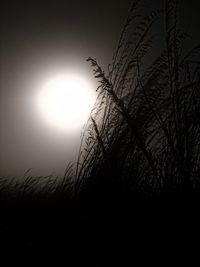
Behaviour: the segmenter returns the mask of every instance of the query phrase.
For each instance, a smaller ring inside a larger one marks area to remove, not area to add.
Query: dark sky
[[[53,171],[62,173],[67,162],[76,155],[79,137],[79,133],[74,137],[73,141],[67,136],[47,126],[36,116],[31,99],[34,91],[39,85],[42,78],[69,67],[82,73],[89,77],[92,73],[85,60],[88,56],[97,57],[101,65],[106,66],[110,61],[131,1],[127,0],[120,0],[94,1],[89,0],[79,1],[58,1],[1,1],[0,14],[0,100],[0,175],[20,175],[29,168],[34,168],[33,173],[47,174]],[[199,29],[200,21],[198,1],[190,0],[181,2],[181,19],[183,28],[194,35],[194,39],[200,42]],[[163,6],[163,0],[149,1],[145,4],[151,9]]]

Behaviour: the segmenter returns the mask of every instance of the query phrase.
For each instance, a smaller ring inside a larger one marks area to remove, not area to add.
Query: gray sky
[[[77,71],[93,81],[91,69],[85,59],[89,56],[97,57],[102,65],[106,65],[109,61],[129,6],[129,0],[118,2],[114,1],[37,1],[28,1],[24,3],[15,0],[11,4],[6,1],[1,8],[1,24],[0,29],[1,33],[0,54],[1,59],[0,72],[0,175],[20,175],[29,168],[33,168],[33,174],[47,174],[51,172],[62,174],[68,161],[75,159],[79,145],[80,133],[78,132],[72,137],[46,124],[44,120],[38,116],[33,100],[35,94],[45,78],[50,77],[66,69]]]

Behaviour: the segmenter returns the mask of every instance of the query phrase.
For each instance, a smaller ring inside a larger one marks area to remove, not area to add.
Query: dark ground
[[[197,266],[199,246],[197,242],[200,222],[198,214],[200,210],[199,201],[199,192],[193,192],[189,206],[185,207],[181,192],[165,193],[147,197],[143,195],[135,197],[131,200],[124,197],[114,199],[106,197],[106,192],[102,192],[102,197],[87,194],[80,197],[77,201],[61,197],[47,198],[39,196],[19,198],[1,197],[1,260],[5,262],[2,266],[18,265],[51,266],[130,266]]]

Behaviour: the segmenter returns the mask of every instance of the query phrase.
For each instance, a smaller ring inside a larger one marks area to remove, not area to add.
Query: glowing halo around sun
[[[68,132],[73,132],[80,129],[86,122],[94,104],[96,96],[95,94],[95,90],[90,82],[82,77],[74,75],[69,74],[67,75],[59,75],[46,81],[46,82],[39,93],[38,98],[38,102],[40,111],[42,115],[46,120],[49,124],[59,129],[64,130]]]

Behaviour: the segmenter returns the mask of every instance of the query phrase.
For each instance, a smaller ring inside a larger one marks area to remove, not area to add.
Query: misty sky
[[[75,159],[78,148],[80,133],[71,137],[46,124],[38,115],[33,102],[34,96],[44,79],[65,70],[77,71],[93,81],[92,72],[85,59],[89,56],[96,57],[102,66],[106,66],[110,61],[131,1],[125,0],[92,1],[88,0],[82,1],[58,1],[14,1],[10,2],[6,1],[1,4],[0,31],[1,35],[0,48],[0,176],[9,175],[21,176],[28,168],[33,168],[33,174],[48,174],[54,171],[59,174],[63,173],[67,162]],[[198,1],[181,1],[181,18],[184,29],[194,35],[195,40],[200,41],[198,30],[200,23]],[[153,1],[148,0],[146,5],[151,8],[160,7],[164,1],[159,0]],[[94,91],[96,85],[94,81]]]

